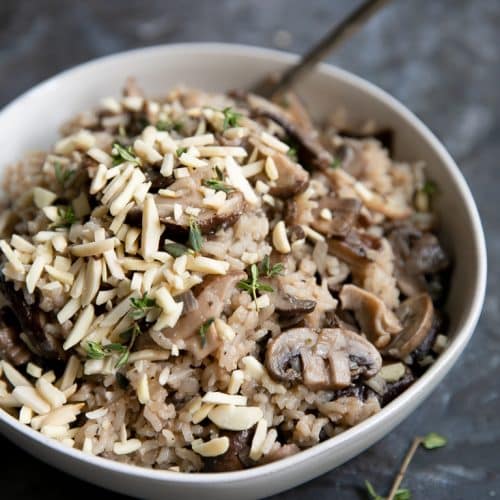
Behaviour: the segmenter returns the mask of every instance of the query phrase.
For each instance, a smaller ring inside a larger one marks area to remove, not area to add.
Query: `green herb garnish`
[[[121,353],[125,352],[127,348],[122,344],[117,343],[113,343],[102,345],[100,342],[88,341],[86,345],[86,349],[88,357],[92,359],[103,359],[115,353]]]
[[[186,147],[179,147],[176,151],[177,158],[178,157],[180,157],[183,153],[187,152],[188,148]]]
[[[167,253],[175,258],[179,257],[188,252],[189,250],[187,246],[177,243],[165,243],[164,248]]]
[[[283,263],[278,263],[271,266],[270,259],[269,255],[266,255],[263,260],[261,264],[260,270],[262,274],[269,278],[279,275],[283,272],[284,268]]]
[[[422,191],[428,195],[431,196],[437,193],[438,192],[438,188],[436,183],[430,180],[426,180],[422,188]]]
[[[182,123],[178,121],[174,122],[162,120],[158,121],[156,125],[156,129],[160,131],[169,131],[169,132],[173,130],[177,132],[181,131],[183,127]]]
[[[231,107],[228,107],[223,110],[224,118],[223,126],[223,130],[226,130],[227,128],[234,127],[238,125],[239,119],[243,116],[239,113],[234,111]]]
[[[117,142],[115,142],[112,147],[112,152],[113,164],[117,165],[121,164],[125,162],[129,162],[138,165],[142,164],[141,163],[140,159],[135,155],[131,146],[125,147]]]
[[[138,336],[143,332],[137,323],[134,323],[132,327],[120,333],[120,337],[124,342],[128,342],[128,345],[119,358],[115,365],[116,370],[117,369],[123,366],[127,363],[132,349]]]
[[[411,492],[407,489],[400,489],[399,487],[409,466],[414,455],[420,446],[424,447],[425,449],[430,450],[442,447],[447,444],[447,439],[436,433],[432,432],[424,437],[418,437],[414,438],[413,442],[404,459],[392,486],[391,490],[387,499],[402,500],[411,500]],[[367,481],[365,481],[365,486],[369,495],[372,500],[384,500],[387,498],[378,495],[371,484]]]
[[[298,152],[296,147],[294,147],[290,146],[289,150],[287,151],[287,155],[294,161],[296,162],[298,159]]]
[[[425,449],[430,450],[446,446],[447,442],[446,438],[436,433],[432,432],[424,437],[422,441],[422,445]]]
[[[54,165],[54,169],[56,178],[60,185],[64,188],[75,174],[75,170],[66,169],[68,168],[63,169],[61,163],[59,162],[55,162]]]
[[[330,168],[335,169],[339,168],[341,166],[342,162],[339,158],[334,158],[330,164]]]
[[[367,490],[370,500],[386,500],[385,498],[377,493],[371,483],[365,480],[365,486]],[[406,489],[398,489],[393,496],[394,500],[411,500],[411,494],[410,490]]]
[[[216,191],[223,191],[226,193],[233,191],[233,188],[223,182],[224,176],[222,172],[218,166],[215,166],[216,177],[211,179],[207,179],[203,180],[203,185]]]
[[[206,343],[206,335],[208,331],[208,330],[214,321],[216,319],[212,317],[208,319],[200,326],[199,330],[199,334],[201,341],[201,346],[204,347]]]
[[[78,221],[78,219],[75,214],[74,209],[70,206],[62,207],[58,207],[57,212],[58,212],[59,220],[51,224],[50,228],[54,229],[59,228],[67,228]]]
[[[145,292],[142,298],[131,298],[130,300],[132,307],[131,311],[129,313],[130,317],[132,317],[136,321],[145,317],[148,311],[155,307],[156,307],[156,303],[154,299],[150,298]]]
[[[199,252],[201,250],[203,243],[203,238],[198,224],[194,218],[191,218],[189,225],[189,234],[188,239],[189,245],[195,252]]]
[[[259,270],[256,264],[252,264],[250,267],[250,276],[247,272],[247,280],[242,280],[237,284],[237,288],[245,291],[251,295],[255,302],[257,298],[257,293],[266,292],[272,292],[275,290],[271,286],[266,284],[259,281]]]

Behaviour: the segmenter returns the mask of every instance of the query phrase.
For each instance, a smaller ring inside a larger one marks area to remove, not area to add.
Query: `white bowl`
[[[482,308],[486,279],[486,255],[484,237],[478,213],[469,189],[456,164],[441,144],[425,125],[400,103],[379,88],[351,74],[332,66],[322,65],[298,90],[305,99],[315,117],[321,117],[339,106],[345,107],[355,119],[372,119],[395,130],[395,154],[401,159],[426,161],[430,175],[440,187],[437,207],[442,223],[442,235],[453,256],[454,270],[447,307],[450,318],[450,345],[433,366],[405,392],[374,416],[338,436],[293,456],[268,465],[242,471],[214,474],[186,474],[154,470],[121,464],[71,449],[27,427],[0,410],[0,432],[36,457],[80,478],[112,490],[143,498],[254,498],[270,495],[293,487],[338,466],[364,450],[388,433],[415,409],[440,382],[456,361],[472,334]],[[20,158],[28,150],[48,148],[56,138],[59,126],[76,112],[93,107],[103,96],[118,94],[126,77],[134,74],[149,95],[159,94],[180,82],[205,89],[222,91],[233,88],[245,88],[269,72],[282,69],[295,60],[294,56],[275,51],[243,46],[218,44],[182,44],[140,49],[115,55],[84,64],[45,81],[15,100],[0,113],[0,136],[2,140],[2,168]]]

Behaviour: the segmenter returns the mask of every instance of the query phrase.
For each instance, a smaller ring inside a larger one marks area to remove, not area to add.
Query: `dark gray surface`
[[[479,206],[488,240],[489,264],[489,289],[481,321],[466,352],[435,393],[392,434],[360,456],[332,472],[275,498],[364,498],[363,481],[368,478],[381,493],[386,493],[401,460],[414,434],[438,431],[449,438],[449,446],[439,451],[418,453],[404,482],[416,499],[482,499],[500,496],[500,323],[498,254],[500,250],[498,206],[500,157],[500,2],[496,0],[397,0],[330,60],[383,87],[419,115],[443,141],[459,164],[470,185]],[[342,0],[308,0],[142,1],[94,0],[88,1],[0,0],[0,106],[5,104],[37,82],[75,64],[107,54],[140,46],[181,41],[220,41],[272,46],[276,31],[286,29],[292,33],[291,51],[301,52],[355,3]],[[64,498],[76,492],[94,497],[120,498],[61,473],[35,460],[0,437],[3,461],[0,483],[1,499]]]

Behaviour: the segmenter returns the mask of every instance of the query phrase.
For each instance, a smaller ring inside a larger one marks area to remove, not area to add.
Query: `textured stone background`
[[[466,352],[438,389],[412,416],[381,442],[347,464],[311,482],[275,498],[287,500],[324,497],[341,499],[364,498],[363,481],[369,478],[381,493],[386,493],[413,435],[435,430],[449,437],[449,447],[433,452],[419,452],[412,464],[405,482],[416,498],[448,500],[500,497],[500,344],[499,271],[497,259],[500,249],[498,206],[500,141],[500,2],[496,0],[397,0],[331,59],[333,63],[364,77],[389,91],[420,116],[443,141],[459,164],[470,185],[478,203],[488,240],[489,262],[489,288],[482,319]],[[140,46],[164,43],[194,41],[224,41],[266,46],[286,45],[287,50],[302,52],[356,3],[339,0],[240,0],[173,1],[167,0],[91,0],[87,1],[29,0],[0,0],[0,102],[2,106],[38,82],[66,68],[99,56]],[[0,438],[3,460],[0,484],[1,499],[49,498],[53,500],[67,498],[69,491],[96,498],[119,498],[69,477],[39,462]],[[277,36],[278,30],[286,30],[293,36]]]

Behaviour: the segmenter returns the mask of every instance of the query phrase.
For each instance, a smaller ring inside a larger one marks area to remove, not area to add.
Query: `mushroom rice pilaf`
[[[4,179],[5,203],[1,214],[0,407],[34,430],[90,454],[157,469],[215,472],[236,470],[275,461],[329,438],[373,415],[415,381],[447,345],[445,318],[439,309],[444,301],[450,261],[435,235],[436,221],[431,209],[434,184],[425,178],[423,164],[391,160],[390,133],[369,124],[354,133],[336,115],[316,129],[300,101],[292,93],[276,104],[243,92],[216,95],[179,87],[159,100],[149,100],[131,79],[121,99],[105,98],[97,109],[82,113],[62,128],[62,137],[48,153],[34,153],[8,169]]]

